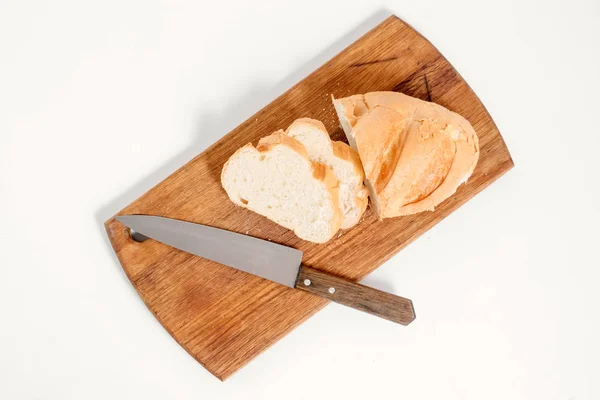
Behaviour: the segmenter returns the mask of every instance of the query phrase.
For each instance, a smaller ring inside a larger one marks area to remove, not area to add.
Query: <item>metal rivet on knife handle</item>
[[[412,301],[404,298],[353,282],[307,266],[301,265],[296,284],[296,288],[350,307],[359,310],[405,325],[413,321],[415,317]],[[306,281],[310,281],[310,286],[306,285]]]

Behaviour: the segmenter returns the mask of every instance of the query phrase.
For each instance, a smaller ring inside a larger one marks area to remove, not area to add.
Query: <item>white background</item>
[[[54,1],[0,1],[0,399],[8,399],[456,399],[600,399],[600,233],[600,133],[597,122],[600,111],[600,3],[596,0],[548,1],[308,1]],[[517,167],[368,277],[365,282],[413,299],[418,319],[407,328],[335,305],[326,308],[222,384],[200,366],[166,332],[143,305],[123,273],[103,231],[103,222],[393,12],[407,21],[437,46],[479,95],[500,128]]]

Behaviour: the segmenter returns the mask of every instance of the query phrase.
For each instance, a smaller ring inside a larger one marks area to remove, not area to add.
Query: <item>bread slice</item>
[[[455,193],[459,185],[467,181],[478,162],[479,146],[477,134],[465,118],[437,104],[420,100],[397,92],[374,92],[333,100],[342,127],[350,143],[358,152],[362,162],[373,207],[380,219],[411,214],[434,209],[440,203]]]
[[[251,143],[241,148],[232,155],[222,169],[221,183],[231,200],[236,204],[254,211],[291,230],[302,239],[318,243],[326,242],[339,230],[342,220],[338,197],[338,182],[332,170],[323,164],[312,162],[302,144],[281,130],[260,140],[256,148]]]
[[[332,169],[339,182],[339,206],[343,214],[342,229],[348,229],[358,223],[366,208],[368,201],[368,193],[363,183],[364,179],[364,174],[358,153],[345,143],[338,141],[332,141],[325,127],[320,121],[308,118],[302,118],[293,122],[286,130],[286,134],[296,139],[304,145],[309,157],[313,161],[325,164]]]

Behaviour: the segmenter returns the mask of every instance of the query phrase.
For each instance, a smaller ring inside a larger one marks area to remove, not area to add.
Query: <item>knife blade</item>
[[[114,218],[132,230],[169,246],[278,283],[286,286],[304,291],[371,314],[405,325],[415,320],[414,311],[411,300],[349,281],[302,264],[302,252],[293,248],[247,235],[199,224],[164,217],[147,215],[121,215]]]

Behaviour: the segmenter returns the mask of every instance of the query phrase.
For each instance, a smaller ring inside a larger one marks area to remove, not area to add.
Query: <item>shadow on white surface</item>
[[[95,219],[103,237],[108,250],[114,254],[114,259],[123,279],[128,280],[117,259],[104,228],[104,223],[118,212],[193,158],[222,137],[232,128],[232,120],[241,123],[252,116],[256,112],[290,88],[384,20],[392,14],[389,10],[381,9],[365,19],[362,23],[329,46],[284,79],[276,84],[263,83],[259,84],[253,83],[244,95],[221,111],[219,115],[205,114],[200,116],[196,136],[193,142],[182,152],[174,156],[166,163],[142,179],[128,190],[100,209],[95,214]],[[370,285],[381,290],[393,291],[386,283],[367,278]]]

